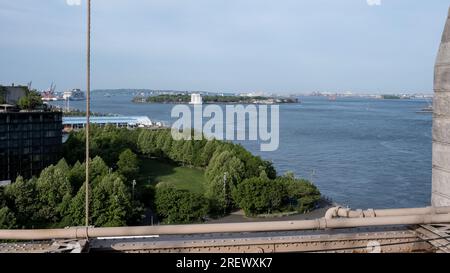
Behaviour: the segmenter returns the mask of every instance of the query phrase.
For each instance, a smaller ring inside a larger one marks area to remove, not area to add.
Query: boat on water
[[[429,105],[423,108],[419,111],[416,112],[418,113],[433,113],[433,106],[432,101],[430,102],[431,101],[427,101],[428,104]]]
[[[58,101],[60,99],[55,93],[50,90],[46,90],[41,93],[42,100],[47,102],[52,101]]]
[[[65,100],[78,101],[84,100],[86,99],[85,96],[84,92],[83,92],[79,89],[74,89],[70,91],[65,91],[63,95],[63,99]]]
[[[57,86],[52,83],[49,89],[45,90],[41,92],[42,101],[50,102],[51,101],[57,101],[61,99],[60,96],[59,98],[55,92],[56,87]]]
[[[432,105],[430,105],[426,107],[421,109],[420,111],[417,111],[417,113],[433,113],[433,109]]]

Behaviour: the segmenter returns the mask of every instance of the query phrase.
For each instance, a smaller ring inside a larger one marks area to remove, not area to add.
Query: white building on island
[[[192,93],[191,96],[191,100],[190,104],[196,105],[203,104],[202,98],[201,94],[197,93]]]

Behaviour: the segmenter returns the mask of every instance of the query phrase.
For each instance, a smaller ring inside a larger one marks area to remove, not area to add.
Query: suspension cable
[[[90,158],[89,151],[89,144],[90,122],[90,58],[91,58],[90,54],[90,50],[91,44],[90,45],[91,19],[91,0],[87,0],[87,79],[86,102],[86,125],[85,129],[86,143],[86,171],[85,192],[86,190],[85,197],[85,224],[87,228],[89,225],[89,162]]]

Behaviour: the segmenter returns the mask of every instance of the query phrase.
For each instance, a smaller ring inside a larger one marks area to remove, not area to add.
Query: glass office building
[[[0,181],[10,180],[13,181],[20,175],[27,178],[34,176],[38,176],[43,169],[48,166],[55,163],[60,159],[62,143],[62,113],[50,111],[6,111],[0,111]]]

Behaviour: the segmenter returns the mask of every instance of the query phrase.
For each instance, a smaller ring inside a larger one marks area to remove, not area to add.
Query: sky
[[[276,93],[305,93],[316,91],[367,93],[430,93],[433,87],[433,66],[450,4],[449,0],[199,0],[92,0],[92,89],[137,88],[226,92],[241,92],[262,91]],[[58,91],[75,88],[85,89],[86,0],[0,0],[0,84],[25,84],[32,80],[34,88],[45,89],[54,81]]]

